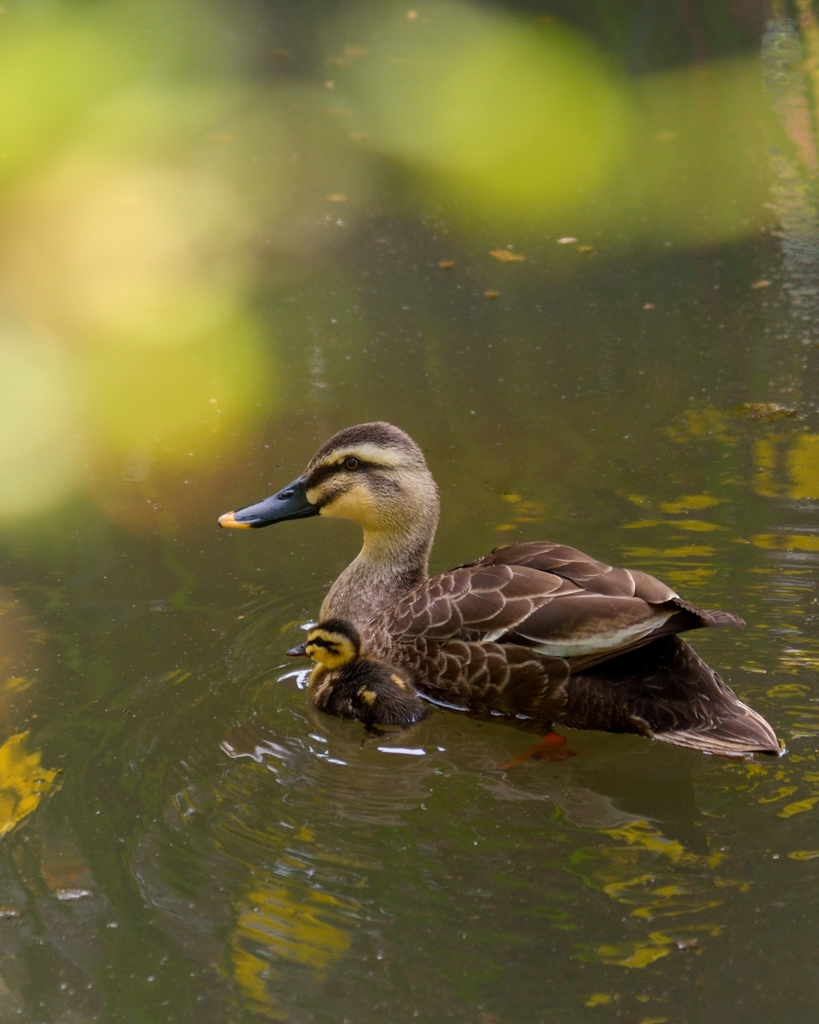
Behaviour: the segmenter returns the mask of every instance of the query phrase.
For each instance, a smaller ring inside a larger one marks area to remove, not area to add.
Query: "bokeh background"
[[[640,0],[398,3],[391,0],[5,1],[0,9],[0,1021],[445,1021],[505,1024],[815,1020],[818,690],[815,578],[819,543],[819,190],[819,23],[809,0]],[[256,534],[216,530],[218,514],[262,498],[290,480],[332,430],[376,417],[395,421],[423,444],[445,503],[433,568],[442,569],[507,541],[551,537],[659,575],[701,606],[730,608],[749,620],[745,632],[695,638],[696,646],[776,728],[792,752],[780,763],[735,765],[627,737],[574,734],[570,762],[496,770],[529,742],[513,729],[439,713],[409,736],[365,747],[348,724],[317,720],[283,657],[357,544],[348,524],[294,523]]]

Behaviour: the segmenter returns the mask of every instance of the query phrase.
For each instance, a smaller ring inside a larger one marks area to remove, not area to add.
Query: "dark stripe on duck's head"
[[[307,473],[316,467],[329,461],[334,454],[349,451],[353,453],[360,449],[360,457],[365,461],[378,462],[377,454],[379,450],[399,456],[405,461],[425,466],[425,460],[420,448],[405,432],[387,422],[377,421],[344,428],[331,437],[322,445],[308,464]]]

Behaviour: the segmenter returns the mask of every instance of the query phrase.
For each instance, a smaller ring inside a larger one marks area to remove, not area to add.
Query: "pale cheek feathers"
[[[365,526],[376,526],[380,518],[373,498],[365,488],[356,485],[335,496],[330,496],[329,500],[325,499],[320,510],[321,515],[351,520]],[[318,503],[312,495],[322,500],[317,487],[312,493],[308,491],[307,498],[312,503]]]

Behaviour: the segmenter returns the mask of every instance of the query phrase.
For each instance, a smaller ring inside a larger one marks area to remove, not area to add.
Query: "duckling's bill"
[[[279,522],[318,515],[320,510],[318,505],[312,504],[307,498],[304,478],[300,477],[275,494],[259,502],[225,514],[219,517],[218,522],[221,527],[246,529],[259,528]]]
[[[308,641],[304,641],[304,642],[286,651],[286,655],[292,657],[309,657],[307,653],[306,648]]]

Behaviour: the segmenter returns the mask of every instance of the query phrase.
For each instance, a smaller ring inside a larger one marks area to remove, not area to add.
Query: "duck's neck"
[[[363,546],[359,554],[334,582],[321,607],[320,619],[343,618],[351,621],[360,629],[428,577],[428,561],[437,522],[437,507],[435,513],[424,521],[402,528],[399,532],[365,530]]]

